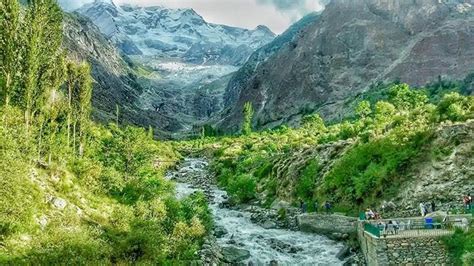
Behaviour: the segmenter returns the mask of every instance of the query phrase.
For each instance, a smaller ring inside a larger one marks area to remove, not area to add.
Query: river
[[[182,198],[200,189],[209,195],[211,208],[216,228],[223,228],[223,233],[216,241],[221,248],[232,248],[245,251],[251,256],[241,262],[250,265],[269,265],[273,264],[284,265],[341,265],[344,263],[336,258],[336,254],[343,246],[342,244],[331,240],[323,236],[294,231],[279,229],[266,229],[253,223],[250,219],[250,213],[240,210],[235,210],[222,207],[222,203],[227,199],[227,193],[209,182],[209,174],[207,160],[189,158],[184,160],[177,170],[168,173],[167,178],[175,180],[177,197]]]

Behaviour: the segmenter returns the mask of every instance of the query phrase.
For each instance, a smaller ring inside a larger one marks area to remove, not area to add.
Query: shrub
[[[451,263],[454,265],[474,265],[474,231],[471,230],[467,233],[459,229],[455,231],[453,236],[443,238],[443,241],[447,248],[451,259]]]
[[[228,192],[233,196],[240,202],[244,203],[249,201],[255,198],[256,194],[256,183],[252,176],[250,175],[245,174],[241,174],[241,175],[235,177],[235,178],[230,180],[228,186]]]
[[[302,172],[296,186],[296,194],[298,198],[305,200],[312,200],[316,185],[316,180],[320,167],[317,159],[313,159],[308,162],[306,166]]]

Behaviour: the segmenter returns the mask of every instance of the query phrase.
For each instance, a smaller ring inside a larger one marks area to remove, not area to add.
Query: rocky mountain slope
[[[184,62],[199,64],[206,64],[241,65],[253,51],[272,40],[275,35],[266,26],[258,26],[255,30],[250,30],[227,26],[208,23],[192,9],[170,9],[162,7],[137,7],[129,5],[118,6],[110,1],[96,1],[79,8],[78,12],[88,17],[99,27],[101,31],[117,45],[121,51],[128,55],[139,55],[159,57],[181,58]]]
[[[67,33],[69,49],[81,59],[87,58],[94,66],[94,76],[98,82],[94,102],[100,118],[115,116],[115,105],[124,106],[123,120],[137,125],[150,126],[165,133],[165,137],[169,137],[173,134],[178,137],[193,131],[194,125],[202,125],[211,117],[223,109],[223,95],[231,74],[236,71],[254,51],[272,40],[275,35],[267,28],[261,25],[254,30],[250,30],[208,23],[192,9],[169,9],[161,7],[137,7],[128,5],[118,6],[111,1],[97,0],[77,9],[74,16],[84,22],[77,24],[76,31]],[[91,19],[92,23],[88,23],[85,18]],[[74,44],[76,36],[80,41]],[[112,66],[104,69],[104,64]],[[97,47],[105,46],[103,51]],[[98,27],[92,27],[93,22]],[[119,77],[120,82],[114,78]]]
[[[242,108],[245,102],[252,102],[255,110],[254,125],[258,128],[270,128],[285,123],[298,121],[302,115],[311,112],[320,112],[324,118],[334,120],[346,116],[349,108],[345,105],[346,101],[365,92],[371,85],[379,82],[399,80],[417,86],[421,86],[436,79],[440,76],[450,79],[462,79],[474,70],[474,12],[472,0],[433,0],[407,1],[363,0],[359,1],[345,0],[332,0],[322,13],[319,19],[305,27],[302,33],[292,42],[288,44],[247,74],[247,78],[239,80],[226,90],[228,109],[220,118],[219,127],[227,131],[236,131],[241,123],[242,117]],[[238,96],[233,92],[237,87]]]
[[[67,14],[64,19],[64,37],[63,44],[67,50],[70,58],[79,61],[86,61],[90,63],[92,67],[92,74],[94,78],[93,104],[95,118],[104,122],[115,120],[116,103],[120,105],[123,119],[131,121],[138,117],[142,117],[142,113],[133,104],[137,99],[142,90],[140,86],[136,81],[136,77],[133,71],[122,58],[112,44],[107,40],[103,36],[95,25],[89,20],[73,14]]]

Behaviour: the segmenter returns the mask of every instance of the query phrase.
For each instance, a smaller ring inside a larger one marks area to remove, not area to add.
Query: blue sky
[[[192,8],[210,22],[248,28],[252,29],[259,25],[266,25],[276,33],[280,33],[286,29],[291,24],[309,12],[322,10],[324,6],[322,2],[326,2],[328,0],[112,0],[117,4],[121,4],[126,3],[143,6],[165,6],[173,8]],[[91,2],[94,0],[59,0],[63,5],[70,8],[77,7],[82,2]]]

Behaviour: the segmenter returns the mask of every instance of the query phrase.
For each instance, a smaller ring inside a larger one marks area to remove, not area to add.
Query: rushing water
[[[325,237],[318,235],[279,229],[265,229],[251,222],[250,217],[250,213],[225,208],[221,208],[219,203],[223,202],[227,197],[226,192],[219,189],[215,186],[211,185],[207,192],[211,194],[210,207],[214,217],[216,227],[225,228],[226,234],[218,239],[219,246],[224,247],[233,247],[246,250],[250,252],[250,258],[245,262],[254,265],[268,265],[271,261],[275,261],[280,265],[342,265],[342,262],[336,258],[337,252],[342,248],[342,244],[332,241]],[[199,159],[186,159],[177,171],[167,175],[177,180],[177,198],[184,197],[201,188],[189,183],[190,178],[198,178],[207,175],[207,164],[205,160]]]

